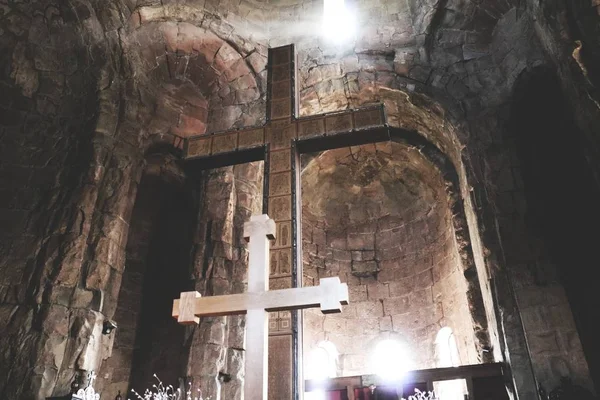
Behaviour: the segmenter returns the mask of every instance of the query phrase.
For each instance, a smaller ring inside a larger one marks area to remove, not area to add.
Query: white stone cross
[[[197,292],[181,292],[181,298],[174,301],[172,315],[182,324],[199,324],[199,316],[218,316],[238,314],[246,314],[246,344],[244,398],[248,400],[267,400],[268,342],[268,311],[294,310],[320,307],[323,313],[341,312],[341,304],[348,304],[349,297],[347,284],[341,282],[338,277],[320,279],[320,286],[296,288],[268,291],[270,263],[269,250],[269,241],[275,238],[275,222],[266,215],[252,216],[244,226],[244,237],[249,243],[248,293],[218,296],[203,297]]]

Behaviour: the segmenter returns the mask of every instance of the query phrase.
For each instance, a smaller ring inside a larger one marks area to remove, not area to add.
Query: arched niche
[[[511,272],[531,356],[538,381],[549,390],[559,384],[561,376],[569,376],[577,383],[591,388],[590,373],[597,387],[600,381],[600,346],[597,339],[596,322],[600,316],[597,293],[595,271],[597,264],[597,227],[600,222],[600,189],[594,171],[597,160],[593,158],[589,143],[575,121],[572,108],[564,94],[558,77],[553,70],[545,67],[537,67],[522,74],[516,82],[507,128],[507,145],[514,146],[515,152],[510,164],[513,179],[517,181],[517,189],[509,192],[498,188],[498,208],[500,212],[500,229],[506,238],[503,245]]]
[[[389,142],[380,144],[326,151],[309,160],[302,173],[304,277],[304,285],[318,284],[319,277],[338,276],[350,286],[350,303],[341,314],[321,315],[318,310],[305,311],[304,334],[304,350],[308,350],[321,340],[332,341],[339,350],[342,376],[373,373],[369,369],[369,351],[377,341],[400,334],[406,342],[415,368],[435,368],[434,340],[439,329],[445,325],[458,326],[456,333],[462,363],[478,363],[479,359],[467,292],[467,285],[456,239],[445,183],[438,169],[417,149],[401,143]]]
[[[178,385],[178,379],[185,376],[187,357],[184,336],[186,330],[171,317],[172,303],[179,293],[192,285],[190,271],[192,240],[196,221],[194,217],[197,208],[195,190],[190,184],[178,158],[168,153],[161,152],[147,155],[146,165],[142,174],[130,219],[125,256],[125,266],[114,317],[117,327],[111,355],[103,364],[99,375],[111,384],[104,387],[103,394],[111,399],[120,391],[124,396],[132,388],[141,393],[156,383],[154,373],[166,384]]]

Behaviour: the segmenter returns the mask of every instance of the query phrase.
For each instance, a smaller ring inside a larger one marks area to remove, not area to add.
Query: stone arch
[[[469,286],[469,295],[475,305],[472,310],[480,346],[480,356],[487,361],[500,361],[504,358],[501,353],[503,330],[495,304],[495,296],[491,272],[488,265],[487,253],[478,220],[479,214],[474,205],[473,189],[482,190],[482,184],[477,180],[470,156],[464,149],[468,141],[469,127],[465,125],[464,110],[460,103],[441,90],[400,75],[396,70],[396,60],[387,53],[344,55],[334,61],[322,55],[316,57],[324,65],[313,65],[315,54],[309,53],[301,62],[305,68],[300,77],[300,113],[304,115],[380,102],[384,104],[389,125],[392,127],[392,140],[405,142],[423,152],[443,173],[453,214],[453,221]]]
[[[351,347],[374,335],[400,333],[407,335],[420,358],[416,362],[417,367],[432,368],[433,354],[419,344],[414,333],[419,330],[418,338],[428,337],[431,344],[441,323],[450,322],[466,328],[460,333],[462,350],[470,362],[482,362],[481,347],[487,345],[487,330],[480,328],[488,322],[470,311],[474,305],[483,310],[477,273],[471,278],[462,270],[469,267],[457,243],[445,183],[437,166],[426,155],[425,146],[418,147],[409,133],[395,131],[397,142],[327,151],[311,160],[303,172],[303,198],[310,198],[309,203],[304,202],[303,217],[304,230],[305,264],[305,281],[311,285],[316,278],[338,274],[349,283],[354,304],[344,311],[346,315],[321,317],[305,312],[310,333],[306,335],[305,346],[321,335],[339,345],[343,361],[356,359],[358,364],[365,354]],[[455,308],[443,305],[454,296],[461,299]],[[384,206],[380,207],[370,202],[372,196],[381,196]],[[344,374],[369,373],[350,366]],[[338,185],[349,195],[337,199]],[[419,243],[409,240],[412,235],[423,237]],[[348,343],[344,343],[349,331],[355,337]],[[422,313],[417,312],[409,303],[422,308]],[[409,207],[400,211],[394,207]]]
[[[156,148],[150,148],[145,157],[145,164],[132,206],[125,250],[124,267],[114,314],[118,326],[114,335],[114,343],[108,357],[101,366],[99,387],[103,387],[103,395],[115,397],[119,389],[123,395],[132,388],[141,393],[155,383],[153,373],[157,375],[164,383],[178,386],[178,379],[185,376],[187,360],[185,341],[185,329],[169,316],[173,301],[183,289],[191,289],[193,285],[190,279],[192,242],[196,222],[193,217],[197,212],[197,200],[196,189],[190,182],[178,156],[171,152]]]
[[[158,18],[154,17],[145,20],[130,31],[124,42],[124,52],[133,74],[129,79],[135,83],[135,88],[142,91],[141,101],[154,108],[154,113],[148,117],[146,134],[169,133],[184,136],[229,128],[234,125],[239,127],[258,123],[256,116],[264,113],[256,112],[264,107],[266,52],[263,47],[249,43],[243,47],[218,35],[211,30],[189,22]]]
[[[460,357],[453,331],[450,327],[447,326],[440,329],[437,334],[434,342],[437,365],[438,368],[449,367],[455,367],[460,365]]]
[[[509,191],[505,185],[495,188],[499,199],[500,231],[505,232],[518,226],[520,235],[507,235],[503,245],[521,316],[536,379],[545,387],[552,387],[566,372],[583,386],[592,387],[588,377],[591,371],[592,378],[598,385],[599,350],[596,332],[592,322],[599,317],[598,310],[588,305],[597,302],[596,289],[593,284],[592,272],[596,257],[594,253],[595,240],[586,233],[600,222],[600,212],[597,206],[600,201],[600,189],[594,174],[594,168],[586,154],[589,142],[575,122],[574,112],[564,94],[559,78],[551,68],[537,67],[523,73],[516,83],[505,136],[514,152],[514,159],[505,161],[504,171],[509,170],[517,184]],[[573,339],[566,345],[545,353],[541,348],[543,337],[571,335]],[[513,200],[512,204],[506,201],[507,191]],[[559,181],[561,190],[553,190]]]

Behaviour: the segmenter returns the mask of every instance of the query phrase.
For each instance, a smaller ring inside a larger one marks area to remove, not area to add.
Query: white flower
[[[158,380],[158,386],[153,384],[153,391],[146,389],[143,395],[141,395],[133,389],[130,391],[140,400],[210,400],[210,397],[206,398],[202,397],[202,392],[198,387],[197,391],[199,396],[192,397],[192,392],[191,383],[188,391],[184,394],[179,387],[176,391],[172,385],[165,386],[159,378],[154,373],[154,377]]]

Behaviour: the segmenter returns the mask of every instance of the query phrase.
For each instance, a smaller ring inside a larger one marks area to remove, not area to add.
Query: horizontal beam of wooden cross
[[[271,311],[293,310],[320,307],[323,313],[335,313],[341,311],[341,305],[347,305],[349,300],[348,287],[346,283],[342,283],[338,277],[320,279],[320,286],[276,290],[254,293],[250,292],[239,294],[220,296],[201,297],[198,292],[188,292],[182,293],[181,298],[174,301],[172,315],[180,324],[197,324],[200,316],[221,316],[239,314],[245,314],[249,310],[257,309]]]
[[[365,108],[322,114],[303,118],[272,121],[263,126],[209,134],[191,137],[186,142],[184,150],[184,158],[198,164],[202,164],[206,168],[237,164],[264,159],[264,147],[270,144],[272,150],[282,147],[288,147],[290,141],[295,141],[301,152],[312,152],[347,146],[351,146],[386,141],[390,139],[384,111],[383,104]]]

